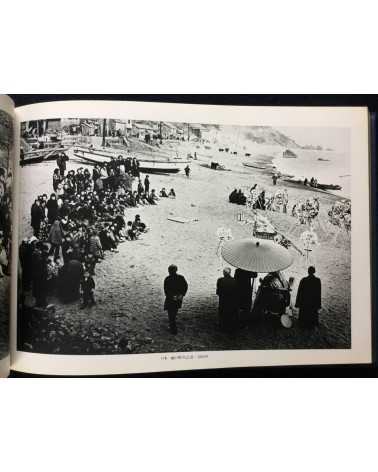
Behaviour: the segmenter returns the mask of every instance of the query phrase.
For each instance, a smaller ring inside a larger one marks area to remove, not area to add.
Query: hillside
[[[247,131],[245,131],[244,136],[246,139],[250,140],[259,144],[263,144],[278,145],[287,147],[292,148],[299,148],[300,146],[293,140],[284,134],[275,129],[271,127],[265,126],[255,126],[253,127],[249,127]]]
[[[202,134],[203,138],[216,142],[239,141],[251,141],[258,144],[275,145],[291,148],[299,148],[301,147],[292,139],[286,135],[270,126],[224,126],[209,124],[201,124]],[[170,123],[171,126],[181,129],[186,126],[182,123]]]

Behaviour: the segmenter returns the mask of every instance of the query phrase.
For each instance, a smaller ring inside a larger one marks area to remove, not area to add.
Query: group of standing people
[[[227,332],[234,332],[239,326],[239,316],[240,312],[251,313],[254,317],[260,315],[266,311],[277,314],[284,314],[287,307],[291,306],[291,292],[294,279],[286,280],[281,272],[268,273],[260,282],[252,308],[252,288],[251,281],[257,278],[257,273],[236,269],[233,278],[231,274],[231,270],[228,266],[223,272],[223,277],[218,279],[216,292],[219,298],[219,320],[221,329]],[[302,278],[298,287],[295,305],[299,312],[299,325],[304,328],[313,328],[317,326],[319,321],[319,311],[321,307],[321,280],[315,276],[315,267],[309,266],[307,277]]]
[[[219,299],[218,313],[219,317],[219,324],[222,331],[232,334],[240,327],[240,316],[242,312],[256,316],[260,315],[267,311],[280,315],[284,314],[287,307],[292,306],[291,299],[291,293],[294,282],[293,277],[287,281],[281,272],[271,272],[261,279],[252,307],[253,289],[252,281],[256,280],[259,275],[255,272],[247,271],[237,268],[233,277],[231,268],[227,267],[223,270],[223,276],[217,280],[216,293]],[[308,269],[308,276],[301,279],[298,287],[295,306],[298,310],[299,325],[303,328],[311,329],[319,325],[319,311],[321,307],[321,280],[315,276],[316,269],[311,265]],[[178,331],[176,322],[179,309],[183,306],[183,300],[188,291],[188,283],[183,275],[178,274],[178,269],[176,265],[170,265],[168,269],[169,274],[164,281],[164,287],[165,299],[164,308],[168,313],[169,328],[171,333],[176,335]]]
[[[223,272],[223,277],[217,280],[217,294],[219,298],[219,317],[220,327],[227,332],[234,332],[239,326],[239,312],[251,313],[255,316],[260,315],[266,311],[277,314],[284,314],[287,307],[291,306],[291,292],[294,279],[286,280],[281,272],[272,272],[261,279],[252,308],[252,291],[251,280],[258,278],[256,273],[237,269],[232,277],[230,268],[226,267]],[[295,305],[299,312],[299,325],[304,328],[315,328],[319,322],[319,311],[321,307],[321,280],[315,276],[315,267],[311,266],[308,269],[308,276],[303,278],[299,284]]]

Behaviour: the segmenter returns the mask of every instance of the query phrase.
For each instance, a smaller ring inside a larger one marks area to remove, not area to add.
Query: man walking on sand
[[[299,308],[299,322],[302,327],[309,328],[313,328],[319,324],[318,316],[318,312],[321,307],[321,280],[315,276],[315,267],[311,266],[307,269],[309,275],[301,280],[298,289],[295,307]]]
[[[176,265],[170,265],[168,269],[169,274],[166,278],[164,282],[164,292],[166,297],[164,306],[164,310],[168,311],[169,327],[172,334],[177,334],[176,318],[177,318],[178,311],[182,306],[183,299],[186,294],[188,290],[188,285],[184,277],[177,273],[178,269]]]
[[[191,170],[188,164],[185,168],[185,173],[188,179],[190,176],[190,174]]]

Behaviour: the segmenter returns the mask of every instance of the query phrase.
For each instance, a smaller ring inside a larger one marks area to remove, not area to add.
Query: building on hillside
[[[202,139],[204,138],[204,134],[208,131],[207,130],[203,125],[199,124],[190,124],[189,127],[189,138],[190,136],[190,135],[194,135],[195,138]]]
[[[81,134],[80,118],[63,118],[61,122],[62,129],[65,134],[74,135]]]
[[[82,136],[100,136],[102,133],[102,120],[101,120],[80,119],[80,124],[81,132]]]
[[[112,119],[108,120],[108,135],[115,136],[123,136],[127,137],[131,133],[132,127],[132,121],[130,120]]]
[[[177,138],[177,134],[178,128],[174,125],[171,123],[165,122],[161,122],[160,126],[162,139],[175,139]],[[160,135],[160,130],[159,133]]]
[[[39,120],[23,122],[21,130],[22,137],[27,138],[39,138],[45,136],[49,134],[56,134],[61,132],[61,119],[48,119],[46,120]]]
[[[132,136],[137,138],[147,143],[151,143],[155,136],[156,138],[158,133],[158,128],[152,126],[146,122],[135,122],[134,120],[132,128]]]

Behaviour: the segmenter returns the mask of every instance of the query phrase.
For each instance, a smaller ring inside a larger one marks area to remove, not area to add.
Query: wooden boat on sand
[[[101,148],[92,148],[81,146],[76,146],[73,151],[75,156],[76,157],[92,164],[101,164],[106,163],[117,157],[126,158],[131,157],[130,155],[120,150]],[[144,173],[177,173],[183,170],[190,162],[186,161],[174,159],[171,160],[167,159],[149,159],[136,157],[139,163],[140,171]]]
[[[44,161],[53,160],[57,158],[60,153],[65,153],[70,149],[67,147],[56,147],[54,148],[47,148],[34,150],[25,152],[21,149],[20,161],[20,165],[23,166],[30,164],[40,163]]]
[[[318,183],[315,187],[308,184],[307,187],[315,190],[319,189],[320,190],[342,190],[342,186],[335,184],[324,184]],[[284,181],[289,183],[296,184],[304,186],[304,181],[299,179],[284,179]]]

